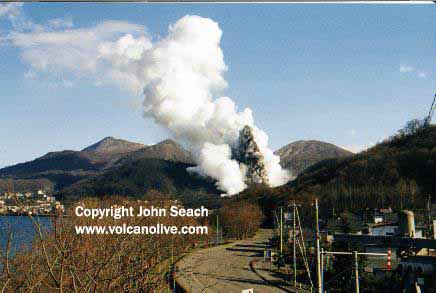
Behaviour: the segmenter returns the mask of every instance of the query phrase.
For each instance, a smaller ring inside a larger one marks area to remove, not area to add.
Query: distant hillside
[[[191,164],[193,163],[193,159],[191,153],[186,150],[180,145],[176,142],[170,139],[168,139],[158,143],[154,145],[145,147],[129,153],[117,162],[118,165],[144,158],[157,158],[171,161],[175,162],[179,162]]]
[[[119,195],[135,197],[141,197],[153,191],[157,191],[175,196],[176,198],[183,199],[185,203],[190,202],[196,204],[209,200],[213,200],[219,198],[220,193],[216,188],[214,182],[193,174],[187,173],[186,168],[192,166],[189,164],[159,159],[146,158],[131,161],[119,167],[115,167],[100,175],[80,181],[62,190],[60,194],[64,199],[69,200],[84,196],[96,196],[100,197],[114,195]]]
[[[46,172],[55,171],[61,172],[62,171],[72,171],[76,170],[87,171],[96,171],[103,167],[103,163],[94,162],[93,157],[88,154],[76,151],[68,151],[51,152],[35,160],[7,167],[0,169],[0,176],[24,177]]]
[[[280,157],[280,164],[285,168],[291,170],[294,176],[299,174],[309,167],[325,159],[346,157],[352,155],[352,153],[348,151],[329,143],[313,140],[301,140],[289,144],[281,148],[274,153]]]
[[[56,190],[62,189],[78,181],[92,177],[103,173],[113,167],[118,166],[143,158],[154,158],[187,163],[191,162],[190,154],[179,145],[171,140],[166,140],[152,146],[147,146],[140,144],[110,137],[107,137],[102,140],[80,151],[69,150],[56,152],[51,152],[35,160],[0,169],[0,179],[16,180],[45,179],[50,181]],[[20,184],[25,181],[17,181],[16,187],[20,188]]]
[[[62,151],[58,152],[52,152],[45,155],[32,161],[0,169],[0,179],[7,179],[16,181],[15,184],[18,189],[25,188],[26,185],[21,185],[23,179],[26,180],[42,179],[49,180],[55,189],[59,189],[83,178],[95,174],[105,167],[105,162],[95,159],[92,155],[76,151]]]
[[[16,180],[8,179],[0,179],[0,192],[5,192],[10,191],[19,192],[32,191],[40,189],[44,189],[48,191],[52,191],[54,187],[52,181],[45,179],[14,179]]]
[[[436,196],[436,126],[431,126],[426,129],[412,134],[404,135],[402,131],[388,140],[366,151],[350,157],[325,160],[318,163],[308,169],[289,185],[292,189],[293,194],[303,197],[317,195],[327,207],[349,208],[358,207],[385,207],[390,206],[398,208],[424,206],[428,195]]]
[[[126,153],[134,151],[145,147],[145,145],[124,140],[111,137],[107,137],[94,144],[83,149],[82,151],[87,152],[97,153],[104,154],[113,154]]]

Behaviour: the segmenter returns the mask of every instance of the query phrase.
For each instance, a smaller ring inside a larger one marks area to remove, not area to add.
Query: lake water
[[[24,248],[25,249],[29,249],[35,236],[35,229],[30,218],[26,216],[0,216],[0,243],[3,250],[6,246],[8,238],[8,227],[10,227],[12,231],[12,242],[11,251],[13,254],[16,250]],[[42,225],[46,229],[50,229],[51,225],[50,218],[46,217],[34,217],[34,219]]]

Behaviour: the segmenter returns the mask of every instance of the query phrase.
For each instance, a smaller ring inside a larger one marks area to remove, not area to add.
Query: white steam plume
[[[254,125],[252,111],[247,108],[239,112],[232,99],[217,96],[228,85],[222,74],[227,70],[220,44],[222,32],[217,23],[210,19],[187,15],[171,25],[167,36],[153,43],[142,26],[123,22],[107,21],[91,28],[69,28],[63,31],[44,30],[27,33],[13,32],[8,36],[12,44],[23,49],[23,59],[31,65],[33,70],[57,73],[61,71],[80,78],[91,77],[98,83],[114,83],[135,93],[144,93],[144,116],[153,118],[155,122],[168,128],[176,138],[189,146],[195,157],[198,166],[189,170],[217,180],[217,186],[230,196],[246,189],[246,166],[232,158],[232,150],[238,147],[239,131],[246,126],[250,126],[253,131],[254,140],[263,156],[268,178],[267,182],[272,186],[282,185],[290,180],[290,173],[279,166],[279,159],[268,146],[268,135]]]
[[[251,110],[247,108],[239,113],[234,102],[228,97],[213,98],[215,94],[226,86],[226,82],[223,77],[223,73],[226,69],[220,44],[222,33],[217,23],[211,20],[197,16],[185,16],[170,27],[168,36],[144,53],[143,57],[145,89],[144,110],[145,115],[154,118],[157,123],[164,125],[173,132],[176,138],[188,143],[196,155],[198,166],[190,170],[210,176],[217,180],[217,186],[228,194],[233,195],[245,189],[245,168],[231,157],[231,148],[237,147],[240,130],[247,125],[253,127],[255,140],[264,157],[268,178],[268,183],[273,186],[282,185],[290,179],[290,175],[279,166],[279,159],[268,147],[268,138],[266,134],[255,126]]]

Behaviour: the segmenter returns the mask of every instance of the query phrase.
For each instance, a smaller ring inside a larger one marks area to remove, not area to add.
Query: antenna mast
[[[436,107],[436,93],[434,98],[428,114],[426,118],[425,117],[424,126],[427,127],[431,124],[430,123],[434,112],[434,110]]]

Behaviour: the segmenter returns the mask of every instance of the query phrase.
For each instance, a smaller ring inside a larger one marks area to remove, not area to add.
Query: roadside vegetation
[[[105,208],[119,206],[133,207],[135,211],[140,210],[138,206],[168,208],[181,203],[171,199],[171,195],[150,190],[143,199],[131,199],[119,196],[113,196],[105,198],[86,198],[76,202],[69,207],[64,215],[52,216],[49,226],[41,224],[38,219],[30,215],[35,233],[35,237],[30,247],[14,247],[13,240],[18,233],[9,226],[5,243],[1,247],[0,256],[1,260],[0,287],[4,291],[35,291],[39,292],[62,291],[77,292],[138,291],[147,292],[168,288],[177,259],[192,248],[212,246],[216,238],[215,220],[218,213],[224,239],[229,240],[240,239],[253,236],[261,224],[263,216],[260,208],[257,204],[246,201],[229,201],[224,203],[221,209],[206,217],[197,218],[189,217],[123,217],[117,220],[110,217],[95,220],[88,217],[77,217],[74,212],[76,206],[91,208]],[[151,235],[118,234],[78,235],[75,226],[119,226],[125,224],[129,226],[150,226],[161,224],[169,226],[208,226],[208,235],[155,234]]]
[[[225,202],[220,210],[220,217],[222,222],[224,237],[232,239],[243,239],[248,237],[252,237],[257,231],[262,223],[263,217],[262,211],[258,204],[246,200],[237,201]]]
[[[74,204],[64,216],[60,215],[52,218],[50,227],[42,226],[37,219],[32,218],[36,235],[30,250],[21,249],[15,250],[11,244],[15,231],[9,230],[7,244],[2,246],[1,261],[0,288],[4,291],[35,291],[39,292],[60,291],[88,292],[127,291],[137,291],[148,292],[154,289],[162,288],[168,281],[168,276],[175,260],[182,253],[197,245],[201,241],[206,241],[208,236],[190,235],[77,235],[74,226],[81,225],[96,225],[107,226],[124,224],[146,226],[160,224],[177,226],[202,225],[207,225],[207,219],[201,218],[197,219],[190,217],[162,217],[158,218],[138,217],[128,217],[117,220],[110,218],[104,218],[100,220],[93,220],[89,218],[77,217],[73,214]],[[88,207],[108,207],[112,205],[120,205],[137,207],[141,205],[150,206],[168,207],[174,203],[165,199],[156,199],[152,202],[130,200],[120,197],[113,197],[104,200],[93,198],[88,198],[76,203]]]

